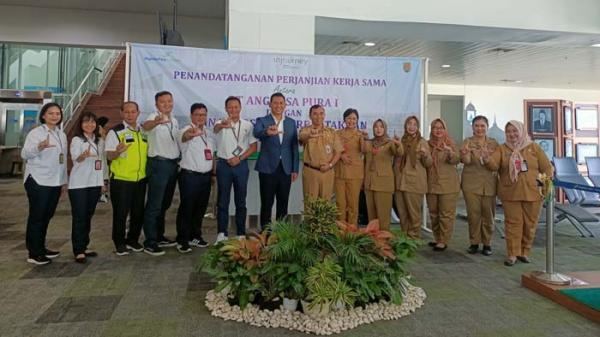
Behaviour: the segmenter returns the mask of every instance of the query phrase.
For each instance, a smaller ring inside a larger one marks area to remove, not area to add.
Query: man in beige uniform
[[[323,198],[329,200],[332,198],[334,189],[334,173],[333,168],[339,159],[343,148],[338,138],[334,129],[324,126],[325,112],[324,108],[319,105],[314,105],[308,110],[312,125],[302,128],[299,133],[299,143],[304,146],[303,190],[305,199],[312,198]]]

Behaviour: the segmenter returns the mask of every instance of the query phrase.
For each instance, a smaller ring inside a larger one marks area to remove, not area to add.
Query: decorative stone
[[[269,327],[277,327],[304,332],[308,334],[329,335],[357,327],[362,324],[368,324],[380,320],[388,320],[401,318],[410,314],[423,305],[427,295],[422,288],[408,285],[406,294],[401,305],[397,305],[386,301],[367,305],[364,309],[360,307],[334,311],[322,316],[314,317],[297,311],[291,312],[277,309],[273,311],[260,310],[258,306],[250,304],[242,311],[238,305],[230,306],[227,300],[227,294],[216,292],[212,290],[207,293],[205,303],[213,316],[228,320],[247,323],[254,326]]]

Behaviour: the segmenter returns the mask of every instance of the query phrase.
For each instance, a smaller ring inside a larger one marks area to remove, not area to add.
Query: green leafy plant
[[[322,246],[327,246],[326,238],[337,231],[336,221],[338,214],[337,206],[332,201],[321,198],[309,198],[305,200],[304,225],[307,231],[312,238],[314,243],[318,243]]]
[[[327,256],[323,261],[317,263],[308,270],[308,274],[305,280],[308,295],[306,300],[310,301],[309,308],[312,309],[319,305],[320,311],[324,309],[328,310],[338,303],[349,306],[353,306],[356,294],[341,278],[342,268],[331,256]]]

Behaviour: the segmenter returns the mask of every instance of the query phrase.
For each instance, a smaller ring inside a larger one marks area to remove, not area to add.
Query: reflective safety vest
[[[120,180],[136,182],[146,178],[147,147],[148,148],[146,135],[142,133],[141,129],[137,131],[124,126],[122,123],[110,130],[116,134],[118,141],[130,145],[125,153],[111,161],[110,168],[111,174],[111,178]]]

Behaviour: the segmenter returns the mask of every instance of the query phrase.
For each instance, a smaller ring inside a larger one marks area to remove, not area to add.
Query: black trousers
[[[72,225],[72,233],[71,237],[72,241],[73,253],[76,256],[85,253],[90,241],[91,220],[94,214],[101,192],[101,186],[89,187],[85,188],[69,189],[69,198],[71,203]]]
[[[45,244],[48,225],[56,210],[61,192],[61,186],[45,186],[39,185],[30,175],[26,180],[24,184],[29,202],[29,211],[26,230],[26,246],[29,252],[29,257],[34,257],[41,256],[46,254],[46,248]]]
[[[182,169],[178,177],[180,197],[180,204],[177,213],[176,223],[177,229],[177,236],[176,240],[180,245],[187,245],[193,238],[202,238],[202,233],[201,229],[203,220],[207,207],[211,190],[211,172],[205,173],[199,173]]]
[[[271,219],[273,205],[276,199],[277,200],[276,209],[276,220],[282,219],[288,215],[288,204],[291,185],[291,175],[287,175],[284,171],[280,160],[280,162],[275,171],[271,174],[259,173],[259,185],[261,201],[260,220],[261,229],[264,229],[266,225],[270,223]]]
[[[112,239],[116,247],[122,246],[126,244],[137,243],[142,229],[144,214],[144,208],[146,192],[146,187],[147,183],[145,179],[135,182],[113,179],[110,180],[111,201],[113,209],[113,216]],[[126,223],[128,214],[130,217],[130,221],[129,230],[126,238]]]

